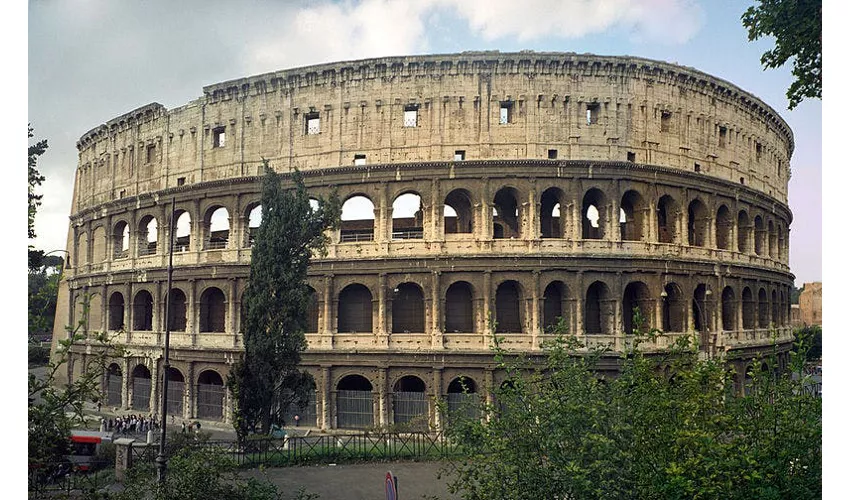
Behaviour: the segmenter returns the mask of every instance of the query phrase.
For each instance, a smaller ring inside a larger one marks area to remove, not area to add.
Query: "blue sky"
[[[795,216],[791,228],[791,266],[798,283],[822,280],[821,248],[821,100],[808,100],[792,111],[787,110],[786,90],[791,81],[790,68],[763,71],[758,58],[772,45],[772,40],[749,42],[739,19],[749,3],[721,0],[710,2],[683,0],[610,1],[498,0],[441,0],[314,2],[185,0],[178,2],[122,2],[102,0],[32,1],[28,4],[28,118],[38,138],[47,138],[51,146],[38,163],[47,180],[41,189],[46,197],[37,217],[35,247],[45,250],[64,249],[76,158],[75,141],[86,131],[136,107],[155,101],[172,108],[199,97],[205,84],[307,64],[389,55],[458,52],[468,50],[535,50],[639,56],[687,65],[724,79],[752,93],[774,108],[793,128],[796,144],[788,199]]]

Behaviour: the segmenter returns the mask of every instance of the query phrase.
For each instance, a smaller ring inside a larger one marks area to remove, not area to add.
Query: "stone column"
[[[123,409],[129,409],[130,405],[130,396],[131,398],[130,385],[131,378],[130,369],[130,359],[125,356],[122,360],[122,382],[121,405]]]
[[[101,304],[101,326],[100,331],[109,331],[110,322],[108,305],[109,305],[109,298],[107,295],[107,287],[105,283],[100,286]]]
[[[429,241],[445,241],[444,233],[443,215],[442,209],[443,205],[440,195],[439,183],[439,179],[433,179],[431,185],[430,220],[428,225],[430,229],[430,233],[423,236]]]
[[[195,363],[190,361],[187,367],[187,374],[185,379],[184,402],[184,407],[183,412],[184,418],[188,418],[190,419],[195,418],[196,405],[195,402]]]
[[[648,205],[647,210],[648,218],[647,216],[648,226],[648,241],[654,243],[658,243],[658,217],[657,208],[658,198],[652,198],[647,201]],[[651,192],[657,192],[657,185],[651,184],[649,190]]]
[[[393,421],[392,410],[392,403],[388,388],[387,372],[387,368],[380,368],[378,371],[378,389],[377,393],[378,399],[378,424],[383,427],[388,425]]]
[[[333,306],[335,302],[333,296],[333,275],[325,275],[324,280],[323,299],[324,297],[323,308],[323,329],[321,325],[323,337],[327,340],[323,343],[325,347],[332,347],[333,343],[334,324],[333,319],[333,312],[335,309]]]
[[[531,316],[531,323],[530,327],[531,339],[531,346],[533,350],[539,347],[539,335],[541,332],[541,325],[540,310],[541,306],[540,295],[540,271],[536,270],[532,272]]]
[[[438,367],[435,367],[432,372],[433,376],[433,385],[432,390],[433,398],[430,404],[429,412],[433,415],[433,421],[434,429],[438,432],[442,430],[442,420],[439,409],[438,403],[442,398],[442,368]]]
[[[484,396],[486,404],[492,406],[495,402],[494,391],[493,368],[485,368],[484,377],[484,382],[483,386]]]
[[[154,293],[152,297],[153,302],[152,305],[152,318],[151,329],[155,332],[157,332],[157,338],[159,338],[159,334],[164,331],[162,319],[164,312],[162,308],[162,288],[163,284],[159,281],[154,281]],[[160,343],[158,339],[158,344]]]
[[[319,425],[321,430],[325,431],[331,429],[331,403],[330,399],[331,391],[331,379],[330,367],[326,366],[322,366],[321,369],[320,392],[318,394],[321,406],[321,412],[319,416]]]
[[[196,346],[198,340],[197,336],[198,330],[197,320],[198,314],[197,308],[199,303],[196,299],[196,279],[188,279],[188,291],[187,295],[186,318],[187,330],[190,336],[192,346]]]
[[[203,226],[203,214],[200,213],[200,200],[194,199],[192,203],[191,225],[191,234],[189,246],[189,250],[192,251],[197,252],[202,250],[204,246],[203,244],[204,240]]]
[[[161,401],[160,400],[160,390],[161,386],[160,381],[159,359],[153,359],[151,371],[151,389],[149,407],[153,415],[158,415],[159,413]]]
[[[227,333],[234,336],[234,347],[236,344],[236,338],[238,334],[237,328],[236,328],[238,311],[236,307],[237,303],[237,293],[236,278],[229,278],[228,281],[229,289],[226,303],[227,313],[227,319],[225,327],[226,334]]]
[[[485,335],[485,345],[487,345],[487,338],[492,335],[490,318],[491,314],[491,303],[492,281],[492,271],[488,269],[484,271],[483,276],[484,283],[482,288],[483,300],[483,324],[480,330]]]
[[[442,311],[444,310],[444,300],[440,294],[440,281],[441,271],[432,271],[431,296],[431,317],[432,349],[443,349],[443,334],[441,326]]]
[[[387,277],[386,273],[380,273],[378,282],[377,315],[377,324],[374,330],[378,338],[376,343],[377,345],[388,346],[388,337],[389,335],[386,322],[387,316],[387,308],[386,285]]]
[[[130,342],[131,336],[130,332],[133,330],[133,309],[132,305],[133,301],[132,288],[132,282],[128,281],[125,286],[125,294],[126,298],[124,306],[125,326],[123,338],[123,342],[128,343]]]

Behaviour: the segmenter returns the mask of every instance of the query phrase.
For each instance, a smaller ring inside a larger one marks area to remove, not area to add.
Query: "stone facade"
[[[799,297],[800,321],[803,325],[822,325],[822,282],[804,283],[804,288]]]
[[[785,121],[762,101],[727,82],[689,68],[638,58],[551,53],[502,54],[489,52],[363,60],[287,70],[204,87],[204,96],[170,111],[155,102],[107,122],[82,136],[68,239],[69,264],[60,296],[55,339],[84,314],[78,299],[90,296],[88,329],[117,331],[128,352],[104,379],[104,391],[121,407],[155,408],[165,326],[167,247],[170,200],[177,201],[171,341],[176,411],[190,418],[229,419],[229,400],[220,385],[242,349],[239,312],[247,278],[260,193],[261,157],[279,171],[302,170],[307,188],[318,197],[336,190],[345,202],[342,227],[332,236],[327,255],[313,259],[308,280],[315,292],[303,364],[317,379],[316,403],[303,423],[326,429],[401,423],[417,415],[439,427],[435,398],[458,399],[460,378],[484,399],[501,379],[490,350],[493,326],[509,349],[537,355],[558,317],[589,346],[604,344],[620,351],[630,340],[631,312],[637,306],[652,325],[668,332],[657,347],[696,331],[706,357],[734,351],[747,361],[772,346],[774,329],[784,352],[790,344],[790,286],[787,189],[794,136]],[[82,346],[68,366],[68,377],[87,359]],[[600,371],[616,373],[616,355],[605,359]],[[349,210],[355,200],[365,208]]]

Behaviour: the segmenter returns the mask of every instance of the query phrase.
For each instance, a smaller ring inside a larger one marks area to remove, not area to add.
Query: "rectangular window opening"
[[[454,154],[454,161],[464,161],[465,159],[465,150],[456,150]]]
[[[661,132],[670,132],[670,126],[672,117],[672,113],[668,111],[661,111]]]
[[[599,115],[600,105],[597,103],[588,103],[586,110],[586,124],[590,125],[598,123],[599,119]]]
[[[760,161],[762,153],[762,146],[760,143],[756,142],[756,161]]]
[[[213,129],[212,133],[213,141],[213,147],[216,148],[224,147],[226,140],[225,127],[218,127]]]
[[[355,154],[354,157],[354,165],[365,165],[366,163],[366,155],[364,154]]]
[[[414,105],[409,105],[404,107],[404,112],[403,127],[417,127],[418,123],[418,106]]]
[[[694,163],[694,170],[695,172],[699,172],[701,171],[701,167],[699,163]]]
[[[744,185],[745,184],[745,180],[744,177],[740,177],[740,184]]]
[[[630,162],[634,163],[636,160],[636,154],[633,152],[627,152],[627,161]]]
[[[548,152],[548,159],[557,159],[558,153],[556,149],[549,149]]]
[[[719,130],[719,147],[724,148],[725,148],[727,140],[727,128],[725,127],[720,127]]]
[[[305,133],[308,135],[312,135],[319,134],[321,130],[320,123],[320,116],[318,112],[313,112],[305,114]]]
[[[146,151],[146,163],[152,163],[155,161],[156,153],[156,146],[155,144],[151,144],[147,146]]]
[[[512,123],[513,119],[512,114],[512,101],[505,101],[500,103],[500,113],[499,124],[507,124]]]
[[[185,184],[186,178],[184,177],[178,177],[177,180],[177,186],[182,186]]]

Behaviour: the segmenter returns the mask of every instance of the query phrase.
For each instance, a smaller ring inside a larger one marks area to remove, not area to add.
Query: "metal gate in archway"
[[[198,417],[203,419],[220,420],[223,415],[223,406],[225,390],[224,385],[210,384],[198,384]]]
[[[415,392],[395,391],[393,394],[393,405],[394,423],[399,424],[406,424],[410,423],[417,424],[427,427],[428,421],[428,401],[425,392]]]
[[[167,414],[172,415],[179,416],[183,415],[184,382],[181,380],[177,381],[169,379],[168,384],[168,391]]]
[[[344,390],[339,390],[337,393],[337,426],[340,428],[348,428],[357,429],[368,428],[372,426],[374,421],[372,391]]]
[[[299,425],[311,427],[318,427],[317,412],[317,404],[316,391],[312,391],[309,395],[307,404],[302,408],[293,403],[288,406],[283,415],[284,421],[287,426],[294,425],[294,416],[299,415]]]
[[[110,370],[107,375],[107,405],[111,406],[120,407],[122,403],[122,376],[120,371],[116,371]]]
[[[479,411],[480,401],[479,394],[475,393],[447,393],[446,399],[448,410],[448,417],[450,421],[453,418],[458,418],[475,419],[479,418]]]
[[[132,378],[133,387],[132,408],[134,409],[147,411],[150,409],[151,383],[151,378],[147,378],[136,376]]]

